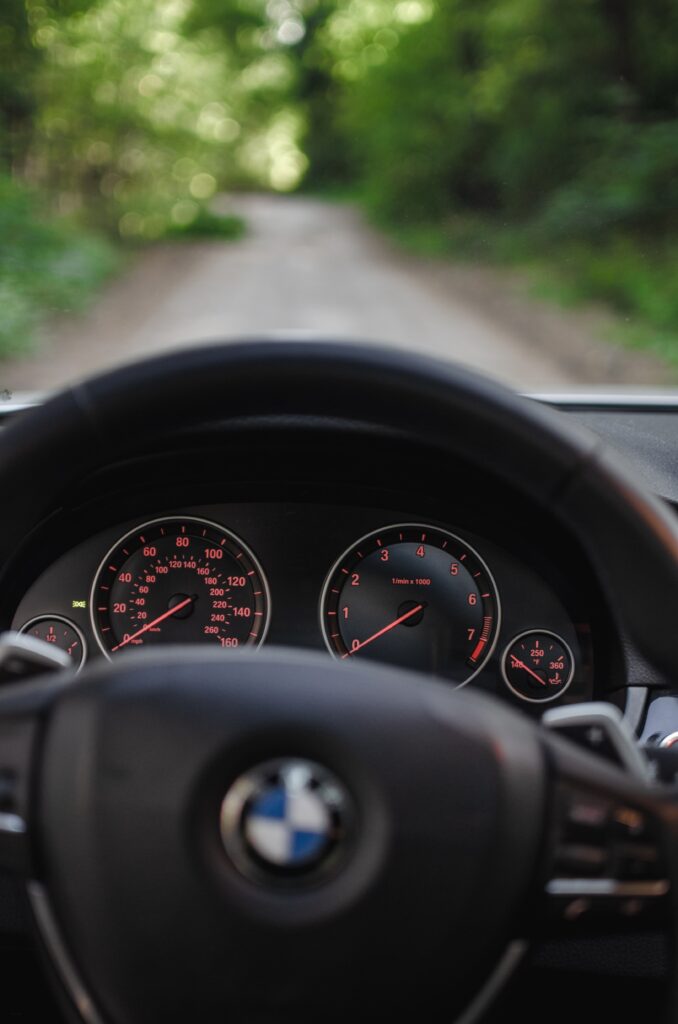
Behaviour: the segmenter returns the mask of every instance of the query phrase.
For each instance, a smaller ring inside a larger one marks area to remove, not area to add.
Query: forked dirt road
[[[263,335],[342,338],[384,342],[462,362],[523,391],[572,389],[604,382],[639,385],[667,383],[665,370],[655,361],[599,341],[596,317],[561,312],[535,302],[497,271],[418,259],[400,252],[368,227],[355,209],[310,198],[247,194],[232,201],[228,207],[246,218],[248,230],[242,241],[163,244],[146,250],[104,293],[85,316],[61,318],[47,333],[42,347],[27,357],[0,364],[0,390],[40,392],[53,389],[111,365],[184,344]]]

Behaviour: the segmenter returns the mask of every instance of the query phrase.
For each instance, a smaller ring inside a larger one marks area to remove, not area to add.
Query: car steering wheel
[[[526,940],[585,906],[610,923],[625,900],[672,928],[678,914],[675,904],[678,806],[670,790],[591,754],[488,697],[365,661],[349,665],[303,651],[207,652],[196,647],[133,655],[87,667],[77,679],[67,671],[0,691],[0,864],[26,880],[38,934],[75,1020],[116,1024],[226,1020],[251,1024],[343,1020],[349,1014],[417,1013],[417,1019],[472,1019],[488,1002]],[[599,442],[542,407],[455,366],[375,347],[321,343],[250,342],[188,349],[109,372],[59,394],[11,423],[0,435],[0,562],[6,580],[16,548],[83,475],[154,436],[217,422],[223,430],[249,416],[324,417],[388,428],[481,466],[496,483],[498,512],[505,480],[554,513],[582,543],[614,613],[651,663],[675,677],[678,669],[674,614],[678,583],[678,534],[668,513],[604,453]],[[563,873],[573,836],[587,827],[608,860],[595,879]],[[655,852],[647,877],[626,878],[620,868],[638,841]],[[298,855],[292,863],[279,856],[292,828]],[[65,467],[62,451],[78,453]]]

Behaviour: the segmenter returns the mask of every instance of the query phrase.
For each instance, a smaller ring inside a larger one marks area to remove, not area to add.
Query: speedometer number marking
[[[94,582],[92,598],[94,628],[104,653],[109,657],[127,649],[151,644],[209,642],[228,648],[261,643],[266,630],[269,602],[267,584],[255,557],[238,537],[216,524],[193,518],[172,518],[147,524],[127,535],[107,554]]]

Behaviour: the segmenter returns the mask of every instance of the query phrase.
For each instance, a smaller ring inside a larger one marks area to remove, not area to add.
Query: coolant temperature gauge
[[[86,653],[86,646],[84,638],[79,629],[69,619],[56,616],[41,616],[31,620],[21,627],[20,632],[53,645],[65,652],[71,657],[74,668],[79,669],[83,664]]]
[[[574,660],[571,650],[564,640],[555,634],[547,631],[529,631],[518,636],[509,644],[503,656],[502,671],[505,682],[511,691],[522,700],[538,703],[549,702],[562,695],[570,685],[574,672]]]

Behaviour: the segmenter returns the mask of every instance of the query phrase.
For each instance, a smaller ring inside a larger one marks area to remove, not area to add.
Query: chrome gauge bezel
[[[78,635],[82,648],[82,655],[79,663],[75,669],[76,674],[82,670],[87,660],[88,652],[88,647],[86,639],[82,630],[73,620],[61,614],[47,612],[35,616],[30,619],[18,629],[18,633],[27,635],[30,628],[43,621],[47,620],[60,622],[72,629]]]
[[[513,636],[503,650],[500,667],[502,678],[506,686],[514,696],[524,702],[536,705],[545,705],[561,698],[569,689],[574,678],[576,667],[576,663],[572,649],[562,636],[549,629],[537,627],[533,627]],[[551,696],[542,699],[529,697],[522,694],[510,683],[506,671],[506,662],[509,652],[513,646],[525,637],[533,634],[538,634],[551,637],[564,648],[570,660],[570,671],[567,681],[561,689]]]
[[[90,621],[93,633],[101,652],[107,660],[112,661],[112,656],[101,637],[95,611],[95,597],[101,573],[115,551],[128,540],[144,529],[170,523],[198,523],[216,530],[226,535],[244,551],[254,567],[261,581],[264,592],[266,613],[260,633],[255,642],[246,646],[256,650],[265,642],[270,625],[272,609],[270,586],[265,572],[260,561],[246,542],[232,530],[220,523],[191,513],[181,514],[174,513],[166,516],[160,516],[137,524],[122,535],[109,547],[100,562],[94,575],[90,590],[89,601]]]
[[[451,531],[443,526],[413,521],[390,523],[370,530],[346,547],[332,565],[325,578],[319,599],[318,612],[321,634],[326,648],[336,661],[339,657],[333,648],[328,633],[324,615],[329,587],[337,571],[353,552],[368,541],[388,531],[399,530],[412,530],[431,531],[444,536],[461,545],[471,553],[486,574],[492,589],[496,610],[496,622],[494,628],[494,635],[482,660],[463,681],[459,682],[440,676],[436,676],[457,689],[464,687],[486,668],[495,652],[501,631],[502,615],[501,597],[493,574],[487,562],[474,546],[464,537]]]

